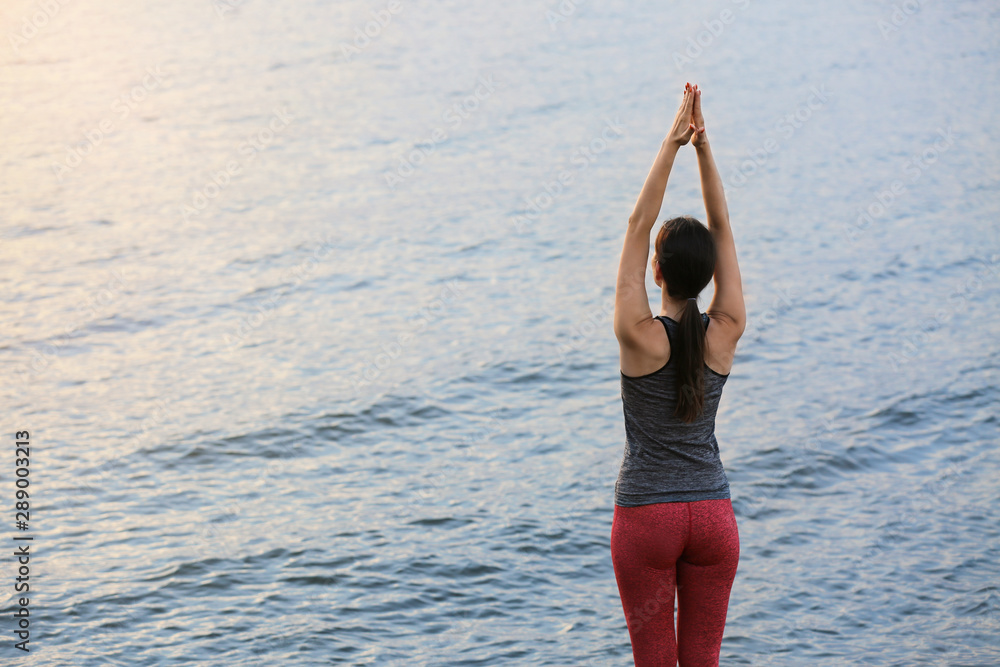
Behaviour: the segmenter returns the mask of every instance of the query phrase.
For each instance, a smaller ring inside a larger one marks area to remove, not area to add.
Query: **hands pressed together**
[[[667,139],[679,147],[684,145],[691,141],[692,145],[697,147],[707,143],[707,138],[701,108],[701,92],[696,84],[686,83],[682,101]]]

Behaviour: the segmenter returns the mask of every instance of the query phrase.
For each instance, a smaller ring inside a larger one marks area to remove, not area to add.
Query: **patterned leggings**
[[[671,502],[629,507],[615,506],[611,535],[611,553],[615,575],[627,623],[636,667],[675,667],[679,659],[680,667],[717,667],[731,590],[739,559],[739,534],[730,498],[689,502]],[[674,627],[675,590],[677,598],[677,631]]]

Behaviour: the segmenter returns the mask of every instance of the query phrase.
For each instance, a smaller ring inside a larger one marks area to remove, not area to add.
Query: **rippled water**
[[[743,548],[721,653],[724,665],[991,665],[1000,663],[998,379],[1000,360],[1000,132],[997,128],[1000,12],[990,1],[918,3],[846,2],[837,9],[793,2],[633,3],[265,3],[254,0],[126,4],[10,1],[2,11],[0,263],[4,432],[30,429],[32,442],[32,653],[19,661],[38,665],[281,664],[422,665],[628,665],[632,657],[609,551],[614,483],[624,444],[611,304],[623,227],[687,80],[699,82],[737,239],[750,321],[720,407],[717,435],[733,492]],[[661,216],[702,213],[693,151],[677,159]],[[13,561],[4,561],[4,657],[12,656]],[[9,453],[0,468],[3,497],[11,499],[13,461]]]

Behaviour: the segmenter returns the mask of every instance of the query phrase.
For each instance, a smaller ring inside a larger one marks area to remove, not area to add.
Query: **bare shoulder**
[[[638,377],[654,372],[664,366],[669,359],[669,341],[662,323],[655,318],[651,318],[636,326],[628,340],[619,340],[621,372],[627,376]]]
[[[743,327],[727,315],[715,312],[707,312],[710,321],[706,333],[707,345],[706,362],[711,369],[722,375],[728,375],[731,371],[738,342],[743,332]]]

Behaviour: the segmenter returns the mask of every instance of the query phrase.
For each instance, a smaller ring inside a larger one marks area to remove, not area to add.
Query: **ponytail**
[[[711,231],[694,217],[682,216],[667,220],[656,237],[656,256],[664,281],[662,287],[671,300],[687,299],[678,323],[676,341],[672,341],[671,358],[677,358],[677,404],[673,415],[687,424],[697,420],[703,411],[705,383],[706,328],[697,304],[697,298],[712,279],[715,269],[717,254],[715,241]]]
[[[674,415],[686,423],[694,422],[702,412],[704,401],[704,359],[706,344],[706,331],[697,303],[697,297],[690,297],[687,301],[679,322],[676,349],[671,351],[671,356],[677,358],[677,404]]]

